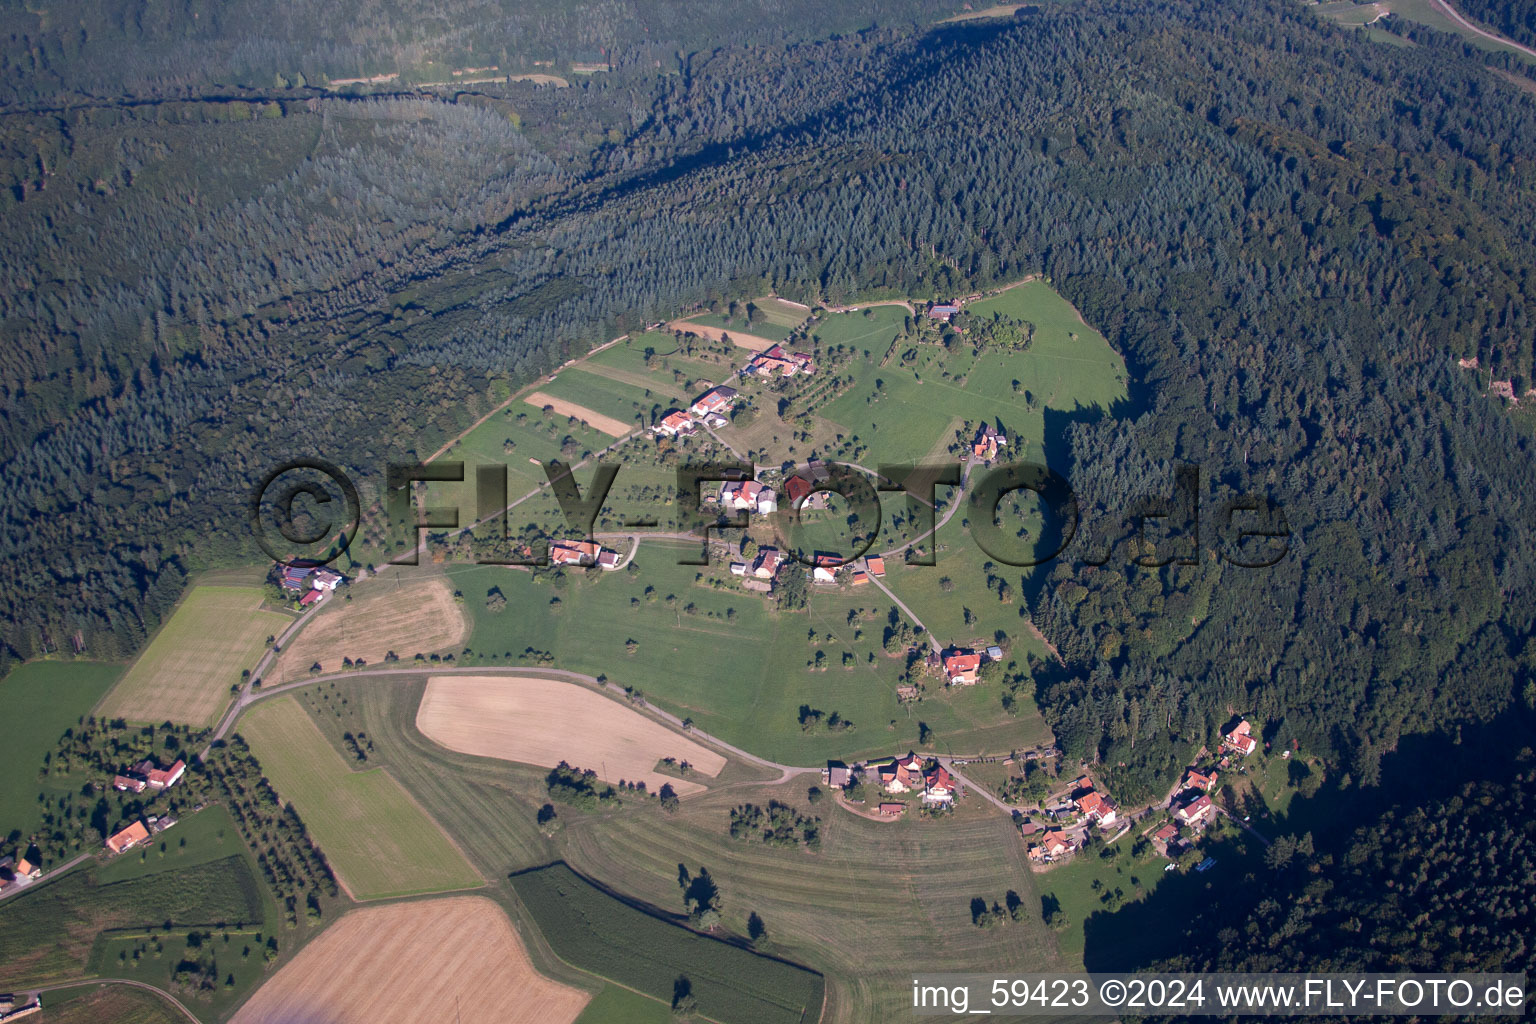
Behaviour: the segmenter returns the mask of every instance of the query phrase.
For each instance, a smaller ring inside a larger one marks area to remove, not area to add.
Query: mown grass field
[[[738,349],[734,363],[711,355],[689,356],[680,351],[678,340],[669,331],[656,331],[633,337],[603,350],[584,361],[582,366],[589,369],[599,366],[652,382],[644,385],[660,393],[671,391],[693,398],[685,386],[689,383],[702,380],[720,383],[746,360]],[[645,354],[648,349],[654,352],[650,366],[646,365]]]
[[[93,708],[123,672],[122,665],[88,662],[33,662],[18,667],[0,680],[0,705],[7,709],[0,730],[0,836],[15,830],[30,836],[39,820],[37,795],[46,786],[37,779],[46,755],[53,751],[60,736]]]
[[[538,390],[543,393],[566,400],[614,419],[638,427],[642,416],[648,424],[655,412],[663,413],[676,404],[675,389],[669,386],[664,391],[646,388],[585,371],[578,366],[562,369],[554,381],[542,383]]]
[[[629,800],[616,812],[586,813],[559,805],[560,830],[548,838],[536,827],[534,812],[546,799],[542,771],[444,751],[415,733],[413,720],[426,678],[396,677],[322,684],[308,692],[326,735],[339,745],[342,732],[364,732],[375,746],[369,763],[383,765],[426,803],[475,864],[492,880],[488,893],[502,893],[520,926],[530,920],[506,880],[509,873],[563,859],[585,875],[671,914],[683,911],[677,864],[707,868],[724,893],[723,924],[731,934],[745,935],[747,914],[757,911],[768,926],[770,952],[825,973],[828,992],[827,1024],[896,1019],[908,1007],[911,972],[985,969],[1017,972],[1066,969],[1052,934],[1036,919],[985,931],[970,924],[969,903],[974,895],[1001,901],[1010,888],[1033,906],[1039,906],[1019,836],[1006,817],[978,799],[966,801],[952,817],[879,822],[856,817],[826,801],[811,808],[805,795],[814,775],[780,785],[765,785],[762,772],[732,762],[710,792],[684,802],[674,815],[650,800]],[[817,854],[731,839],[728,834],[730,808],[747,801],[762,805],[775,798],[822,817],[823,844]],[[541,972],[561,978],[559,961],[540,960],[542,945],[526,928],[523,933]]]
[[[484,882],[415,799],[391,776],[381,769],[353,771],[293,697],[280,697],[255,706],[239,722],[238,729],[250,745],[277,792],[294,805],[352,897],[363,900],[474,888]]]
[[[127,673],[100,704],[99,715],[157,724],[165,721],[196,726],[210,726],[231,700],[231,687],[240,684],[242,670],[250,668],[260,656],[267,636],[277,634],[292,620],[287,615],[262,609],[263,592],[257,587],[215,586],[194,586]]]
[[[631,907],[589,884],[562,863],[512,876],[513,888],[558,956],[568,963],[660,999],[672,999],[674,982],[679,976],[687,978],[701,1014],[724,1024],[796,1024],[818,1016],[822,1000],[822,980],[816,974],[700,935]]]
[[[162,998],[152,993],[122,985],[94,986],[51,992],[44,996],[45,1013],[38,1020],[51,1024],[183,1024],[186,1018]]]
[[[806,611],[779,612],[760,596],[709,581],[729,577],[724,563],[710,568],[703,582],[695,579],[702,568],[675,564],[686,546],[650,539],[636,557],[637,571],[570,578],[558,589],[521,572],[487,567],[455,567],[449,571],[475,621],[469,644],[476,656],[459,663],[517,665],[516,656],[529,648],[555,653],[555,667],[596,675],[643,690],[648,699],[732,743],[783,763],[814,765],[827,758],[904,752],[918,743],[920,721],[933,733],[935,751],[1002,752],[1037,742],[1043,728],[1033,711],[1013,717],[1003,711],[999,695],[988,687],[932,696],[913,709],[901,706],[894,693],[902,662],[883,653],[883,633],[894,604],[874,587],[813,589]],[[803,732],[798,714],[802,704],[854,722],[851,732]],[[495,585],[509,600],[504,612],[489,612],[484,596]],[[1018,631],[1016,611],[1009,628]]]
[[[568,417],[547,414],[519,401],[497,412],[450,447],[437,461],[459,461],[465,463],[465,487],[472,495],[475,467],[482,465],[504,465],[508,469],[508,493],[513,497],[531,490],[547,479],[541,467],[528,460],[537,459],[540,464],[553,459],[574,462],[607,446],[613,439]]]
[[[735,332],[778,341],[786,339],[796,325],[784,323],[785,317],[758,316],[748,323],[743,315],[732,318],[717,314],[707,314],[689,318],[688,322],[708,327],[720,328],[728,334]]]
[[[617,985],[608,984],[592,1000],[574,1024],[670,1024],[672,1017],[667,1002],[641,994]]]
[[[88,963],[98,933],[118,929],[139,929],[171,923],[176,926],[208,925],[213,926],[260,921],[264,910],[261,888],[242,851],[169,873],[148,874],[111,883],[101,882],[93,868],[86,868],[0,902],[0,991],[90,975]],[[174,842],[174,829],[163,835]]]

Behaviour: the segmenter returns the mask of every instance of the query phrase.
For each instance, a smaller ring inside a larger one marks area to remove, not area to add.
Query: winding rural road
[[[30,994],[40,995],[47,992],[84,987],[91,985],[122,985],[150,992],[170,1003],[194,1024],[201,1024],[199,1018],[174,996],[167,991],[137,980],[122,978],[92,978],[79,981],[58,983],[26,990]],[[41,1019],[46,1020],[49,1016],[45,1010]]]
[[[1463,16],[1446,0],[1428,0],[1432,5],[1463,28],[1481,37],[1511,48],[1536,59],[1536,49],[1525,46],[1506,37],[1487,31]]]
[[[804,767],[781,764],[758,756],[695,728],[685,727],[681,718],[643,701],[629,701],[622,686],[612,682],[601,682],[593,676],[555,668],[476,666],[444,666],[426,667],[415,665],[409,667],[379,668],[320,674],[304,679],[258,689],[248,686],[212,737],[214,742],[226,738],[244,709],[260,701],[322,683],[348,679],[408,675],[412,676],[458,674],[518,677],[523,676],[557,677],[587,684],[612,696],[625,697],[625,702],[640,709],[742,761],[780,772],[777,784],[810,772],[820,773],[820,767]]]

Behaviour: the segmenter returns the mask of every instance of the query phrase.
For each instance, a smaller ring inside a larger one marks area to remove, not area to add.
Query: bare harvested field
[[[460,647],[469,635],[470,622],[460,605],[454,601],[450,587],[440,576],[399,582],[382,575],[352,587],[351,601],[329,598],[326,607],[280,654],[273,674],[278,682],[304,677],[317,661],[324,671],[340,671],[342,658],[361,659],[372,665],[381,664],[389,650],[408,662],[415,653],[429,653]]]
[[[552,85],[562,88],[569,87],[569,82],[565,78],[555,75],[544,73],[528,73],[530,74],[513,75],[509,77],[509,81],[526,81],[541,85]]]
[[[679,331],[718,341],[723,337],[728,337],[730,343],[738,347],[752,351],[762,351],[781,343],[772,339],[727,329],[700,324],[686,320],[677,320],[667,325],[668,330]]]
[[[233,1018],[233,1024],[415,1024],[421,1020],[458,1021],[462,1024],[571,1024],[591,998],[587,993],[555,982],[537,973],[504,912],[492,901],[479,897],[454,897],[362,909],[347,914],[261,987]]]
[[[519,677],[439,676],[430,679],[417,714],[416,727],[426,737],[453,751],[549,767],[564,761],[576,767],[593,769],[607,782],[643,781],[652,793],[668,782],[681,797],[704,790],[702,785],[655,772],[656,763],[667,756],[690,762],[695,772],[712,778],[726,765],[724,756],[663,726],[635,710],[574,683]]]
[[[633,426],[571,402],[551,396],[542,392],[533,392],[524,399],[529,404],[541,409],[550,408],[556,414],[575,418],[595,429],[614,437],[623,437],[634,431]]]

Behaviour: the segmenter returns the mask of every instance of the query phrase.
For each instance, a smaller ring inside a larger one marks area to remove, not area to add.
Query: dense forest
[[[341,0],[329,3],[289,0],[260,4],[225,3],[218,0],[0,0],[0,97],[35,102],[130,94],[181,95],[213,87],[266,89],[276,86],[319,86],[334,81],[392,74],[401,82],[438,80],[459,67],[518,72],[567,71],[573,63],[675,68],[679,55],[720,45],[780,42],[862,30],[877,24],[927,24],[961,9],[958,0],[885,0],[830,4],[809,0],[747,0],[726,4],[697,0],[540,0],[436,0],[402,5],[374,0]]]
[[[1497,32],[1525,45],[1536,47],[1536,0],[1458,0],[1457,6],[1464,15],[1491,27]]]
[[[375,496],[386,458],[427,453],[510,389],[589,344],[697,301],[763,292],[826,302],[869,293],[938,297],[1041,271],[1126,355],[1137,377],[1128,408],[1052,415],[1046,453],[1079,491],[1088,524],[1073,549],[1034,579],[1029,608],[1067,665],[1038,667],[1039,699],[1068,753],[1106,760],[1128,792],[1152,785],[1237,711],[1257,716],[1269,741],[1296,739],[1368,784],[1401,735],[1495,715],[1533,673],[1533,473],[1527,413],[1488,393],[1492,382],[1529,401],[1536,350],[1536,97],[1458,45],[1380,46],[1287,0],[1094,0],[939,29],[883,28],[828,40],[728,46],[679,58],[677,75],[630,68],[567,90],[511,85],[448,101],[417,97],[187,101],[12,113],[0,125],[3,340],[0,549],[15,572],[2,600],[5,660],[64,648],[77,633],[93,657],[131,653],[198,567],[253,553],[243,520],[247,490],[270,464],[303,453],[342,461]],[[1205,554],[1218,541],[1206,531],[1196,565],[1133,566],[1120,515],[1139,496],[1171,493],[1174,466],[1198,464],[1208,498],[1258,493],[1284,510],[1292,554],[1270,569],[1240,569]]]
[[[1528,892],[1536,865],[1536,769],[1529,730],[1505,723],[1497,739],[1509,745],[1474,772],[1449,769],[1397,807],[1367,799],[1370,809],[1346,815],[1353,827],[1278,837],[1252,871],[1225,881],[1217,898],[1199,901],[1175,947],[1179,950],[1157,969],[1268,973],[1312,970],[1382,972],[1419,971],[1528,973],[1536,963],[1536,925]]]

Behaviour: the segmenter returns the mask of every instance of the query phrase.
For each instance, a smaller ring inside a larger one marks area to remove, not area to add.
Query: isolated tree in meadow
[[[763,919],[754,911],[749,914],[747,925],[749,939],[755,944],[761,943],[767,936],[767,929]]]

